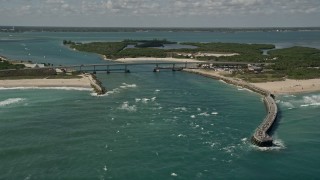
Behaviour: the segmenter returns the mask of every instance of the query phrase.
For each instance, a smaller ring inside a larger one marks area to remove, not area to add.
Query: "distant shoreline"
[[[259,32],[266,31],[270,32],[295,31],[319,31],[320,27],[73,27],[53,26],[12,26],[4,25],[0,26],[1,32],[11,32],[9,33],[18,32],[142,32],[157,31],[180,32]],[[14,27],[14,31],[13,28]]]

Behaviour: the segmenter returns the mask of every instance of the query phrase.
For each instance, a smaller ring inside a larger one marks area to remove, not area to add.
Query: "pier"
[[[277,117],[277,112],[278,112],[276,103],[272,94],[268,95],[269,96],[264,97],[264,102],[266,106],[267,111],[267,115],[266,117],[257,129],[256,129],[254,134],[251,139],[252,143],[258,146],[263,147],[269,147],[273,145],[273,141],[272,137],[268,134],[272,128],[273,124],[274,124]]]
[[[201,71],[189,69],[187,69],[183,71],[189,72],[216,79],[225,81],[227,83],[231,84],[252,90],[253,91],[264,96],[264,101],[267,111],[267,115],[263,121],[258,127],[255,131],[254,134],[251,139],[251,142],[256,145],[262,147],[269,147],[273,145],[273,140],[270,134],[269,134],[276,120],[278,112],[278,109],[276,103],[274,99],[274,95],[272,94],[268,91],[255,86],[244,81],[237,80],[230,78],[218,75],[216,75],[208,73]]]

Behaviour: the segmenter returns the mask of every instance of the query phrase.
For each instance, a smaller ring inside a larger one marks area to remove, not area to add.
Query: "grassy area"
[[[0,58],[0,70],[13,69],[21,69],[25,67],[23,64],[13,64]]]
[[[273,50],[269,52],[271,56],[276,58],[277,60],[275,62],[274,66],[272,67],[275,71],[282,72],[288,75],[288,78],[297,79],[304,79],[319,78],[320,76],[320,51],[319,49],[304,47],[293,47],[289,48],[276,50]]]
[[[248,82],[256,83],[263,82],[280,81],[284,80],[286,76],[285,74],[277,73],[273,73],[268,72],[264,73],[257,74],[251,73],[235,73],[231,75],[228,76],[232,77],[237,78],[244,80]]]

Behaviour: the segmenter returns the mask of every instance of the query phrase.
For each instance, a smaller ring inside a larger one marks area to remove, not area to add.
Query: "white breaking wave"
[[[278,101],[277,103],[284,107],[289,108],[287,109],[292,109],[296,107],[292,104],[293,103],[282,101]]]
[[[175,177],[179,176],[175,173],[171,173],[171,176]]]
[[[202,116],[203,116],[207,117],[211,115],[206,112],[204,112],[197,115]]]
[[[152,102],[154,102],[156,99],[156,97],[152,97],[151,99],[147,98],[135,98],[135,102],[138,103],[140,102],[146,104],[151,101]]]
[[[0,101],[0,107],[3,107],[11,104],[15,104],[23,101],[26,99],[20,98],[9,98],[9,99],[2,101]]]
[[[179,108],[174,108],[174,110],[178,111],[182,111],[186,112],[187,110],[187,108],[185,107],[177,107]]]
[[[134,105],[130,106],[129,103],[130,102],[125,102],[117,109],[123,110],[130,111],[128,112],[133,112],[137,111],[137,107]]]
[[[138,86],[135,84],[130,84],[122,83],[122,86],[119,87],[125,89],[130,88],[135,88]]]
[[[300,106],[306,106],[304,107],[311,106],[320,106],[320,95],[314,95],[310,96],[304,96],[303,98],[303,102],[304,104]]]
[[[101,95],[97,95],[97,93],[91,93],[92,96],[96,96],[100,97],[107,96],[114,94],[117,94],[121,92],[121,89],[136,88],[137,86],[138,85],[134,84],[129,85],[131,84],[122,83],[122,85],[118,88],[116,88],[112,90],[106,92],[105,94]]]
[[[213,112],[210,114],[214,115],[218,115],[218,112]]]
[[[260,147],[252,145],[254,148],[260,151],[277,151],[281,150],[286,149],[286,147],[283,141],[279,139],[274,139],[273,142],[274,145],[270,147]]]
[[[147,98],[142,98],[141,102],[145,104],[149,103],[147,102],[151,100]]]
[[[91,93],[91,96],[101,97],[108,96],[112,94],[115,94],[120,92],[119,88],[117,88],[110,91],[107,91],[105,94],[99,95],[95,92]]]
[[[311,95],[307,96],[303,96],[301,100],[301,98],[297,99],[296,96],[286,96],[286,101],[277,100],[276,102],[281,106],[290,109],[292,109],[302,107],[300,108],[309,107],[320,106],[320,95]],[[293,98],[295,99],[290,99]]]

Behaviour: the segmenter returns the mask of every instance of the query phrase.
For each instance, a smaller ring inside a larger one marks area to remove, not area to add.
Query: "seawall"
[[[259,125],[251,139],[252,143],[258,146],[263,147],[273,146],[273,141],[272,137],[268,134],[276,120],[278,111],[276,103],[274,99],[274,96],[268,91],[264,89],[255,86],[244,81],[226,77],[210,72],[203,71],[195,69],[185,69],[182,71],[198,74],[207,77],[225,81],[227,83],[231,84],[252,90],[253,91],[264,96],[264,101],[267,111],[267,115],[261,124]]]

